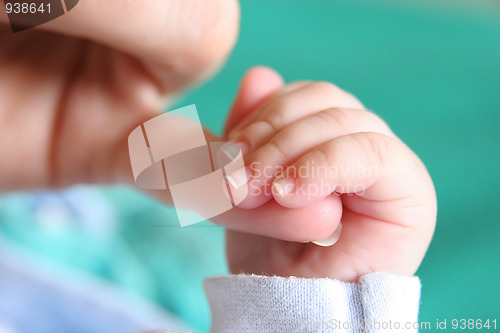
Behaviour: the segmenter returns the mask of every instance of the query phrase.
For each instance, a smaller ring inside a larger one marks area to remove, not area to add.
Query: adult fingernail
[[[239,142],[235,143],[228,142],[223,145],[219,150],[217,154],[217,160],[220,167],[222,167],[233,161],[237,159],[237,158],[241,151],[242,157],[249,149],[247,144],[243,142]]]
[[[282,178],[274,181],[272,186],[273,192],[274,193],[279,195],[280,196],[284,196],[289,195],[295,190],[296,186],[296,180],[292,178]]]
[[[234,156],[233,159],[235,159],[236,158],[240,151],[241,151],[241,154],[244,155],[248,152],[249,148],[249,145],[246,143],[241,141],[239,142],[234,143],[235,148],[238,148],[234,150],[233,151]],[[229,155],[228,156],[229,158]]]
[[[230,184],[236,189],[238,189],[242,187],[246,184],[248,183],[252,176],[252,172],[250,168],[251,167],[246,167],[237,170],[230,174],[226,176],[227,179]]]
[[[320,246],[326,247],[334,245],[339,239],[342,232],[342,223],[340,222],[337,228],[333,234],[327,239],[322,241],[314,241],[310,242]]]

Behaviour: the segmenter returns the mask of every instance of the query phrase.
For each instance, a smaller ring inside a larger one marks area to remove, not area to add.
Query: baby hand
[[[267,68],[256,68],[249,72],[243,82],[227,126],[228,138],[242,147],[247,168],[249,194],[239,206],[247,209],[259,207],[273,199],[282,206],[281,211],[291,217],[287,224],[280,221],[279,229],[272,236],[281,240],[260,236],[262,227],[256,222],[254,234],[227,231],[227,246],[229,264],[233,274],[239,272],[286,276],[327,277],[356,282],[359,276],[372,272],[384,272],[411,275],[417,270],[430,242],[436,221],[436,197],[432,181],[423,163],[389,128],[378,116],[366,110],[356,98],[332,84],[323,82],[298,82],[283,86],[279,75]],[[327,209],[322,213],[330,218],[295,220],[289,212],[294,209],[302,210],[298,218],[310,207],[317,215],[317,208],[323,201]],[[308,241],[328,242],[330,237],[338,237],[340,223],[343,229],[337,243],[328,247],[319,246]],[[322,235],[317,239],[307,239],[312,234]],[[245,230],[253,232],[252,227],[247,225]],[[239,187],[236,183],[231,190],[235,191]]]

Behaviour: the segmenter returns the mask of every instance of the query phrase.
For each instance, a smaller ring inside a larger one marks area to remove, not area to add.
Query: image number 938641
[[[55,19],[65,14],[75,7],[78,4],[79,0],[4,0],[5,10],[9,20],[12,31],[14,33],[35,27]]]

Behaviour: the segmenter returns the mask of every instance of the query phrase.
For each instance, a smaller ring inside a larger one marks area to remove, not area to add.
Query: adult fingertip
[[[327,238],[323,240],[319,241],[312,241],[310,242],[319,246],[326,247],[327,247],[331,246],[337,243],[342,233],[342,224],[340,221],[335,231]]]

